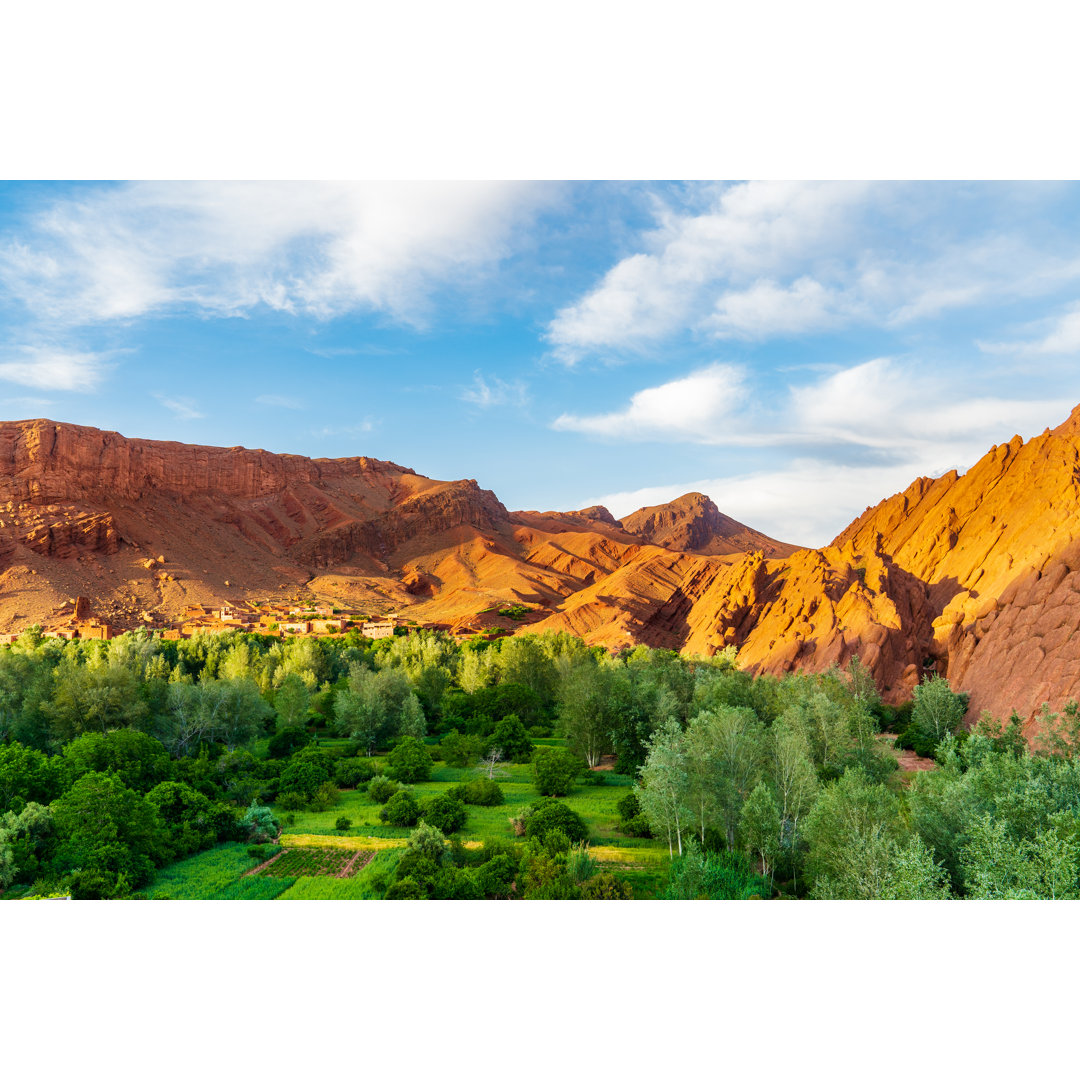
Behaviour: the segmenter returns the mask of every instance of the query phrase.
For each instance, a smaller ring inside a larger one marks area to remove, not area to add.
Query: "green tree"
[[[568,751],[546,748],[539,748],[534,752],[532,764],[534,786],[541,795],[559,797],[569,794],[574,781],[581,771],[581,762],[575,755]]]
[[[649,744],[648,756],[639,773],[640,781],[634,790],[643,813],[655,834],[668,836],[669,855],[673,855],[676,846],[681,856],[683,851],[683,833],[689,822],[694,821],[689,789],[685,736],[677,721],[670,720],[656,730]]]
[[[157,810],[142,795],[125,786],[118,777],[102,773],[89,773],[81,778],[51,805],[59,843],[56,858],[57,864],[63,869],[95,871],[110,883],[112,895],[120,895],[151,880],[154,864],[165,856],[163,829]]]
[[[752,855],[759,859],[762,869],[762,874],[772,880],[774,863],[779,851],[779,842],[781,814],[775,798],[767,783],[759,782],[744,803],[741,810],[739,831],[743,846]]]
[[[404,737],[387,756],[388,772],[393,778],[405,783],[423,782],[429,779],[433,765],[430,753],[420,739],[412,737]]]
[[[940,744],[947,735],[956,733],[967,709],[968,695],[953,692],[947,680],[935,674],[914,688],[911,727],[933,748]]]
[[[306,722],[311,700],[311,691],[300,676],[294,672],[290,672],[283,680],[274,695],[274,704],[281,726],[285,728],[302,726]]]

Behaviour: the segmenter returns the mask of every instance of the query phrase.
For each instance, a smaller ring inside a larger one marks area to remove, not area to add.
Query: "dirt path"
[[[243,877],[255,875],[259,873],[271,865],[287,852],[283,849],[269,859],[241,875]]]
[[[339,878],[346,878],[352,876],[366,865],[374,858],[374,852],[370,851],[366,852],[358,849],[352,857],[335,876]],[[358,860],[362,860],[359,866],[356,865]]]
[[[899,750],[894,746],[897,737],[896,733],[883,733],[877,737],[887,743],[890,749],[896,758],[901,771],[908,772],[930,771],[937,768],[937,763],[929,758],[921,757],[908,748]]]

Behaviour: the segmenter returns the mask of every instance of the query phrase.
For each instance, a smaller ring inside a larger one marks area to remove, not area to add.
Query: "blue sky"
[[[969,466],[994,443],[1058,424],[1080,400],[1080,186],[1030,183],[583,183],[215,184],[11,184],[0,188],[0,416],[8,420],[42,416],[153,438],[256,447],[315,456],[372,455],[439,478],[474,477],[513,509],[569,509],[603,501],[618,515],[696,488],[710,494],[724,511],[783,540],[825,543],[860,511],[921,476]]]

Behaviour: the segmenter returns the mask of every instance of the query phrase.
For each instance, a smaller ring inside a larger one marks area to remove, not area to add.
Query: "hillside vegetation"
[[[0,885],[6,898],[38,896],[248,899],[298,898],[483,899],[1080,897],[1080,711],[1072,703],[1059,715],[1043,710],[1038,736],[1029,746],[1019,717],[966,719],[967,699],[935,675],[924,680],[904,707],[886,705],[859,659],[822,673],[754,677],[735,668],[733,649],[704,660],[640,646],[613,656],[566,634],[529,634],[462,645],[435,631],[371,642],[361,637],[283,640],[239,633],[174,642],[140,631],[106,642],[49,640],[30,630],[0,652]]]

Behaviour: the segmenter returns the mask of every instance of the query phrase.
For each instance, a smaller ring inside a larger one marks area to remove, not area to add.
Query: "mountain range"
[[[704,495],[696,493],[616,519],[601,505],[573,512],[511,511],[474,480],[440,481],[374,458],[316,459],[251,450],[126,438],[116,433],[41,419],[0,423],[0,630],[13,631],[44,621],[79,595],[115,627],[167,624],[193,605],[318,599],[372,615],[394,612],[456,632],[500,625],[520,631],[566,630],[612,650],[638,643],[707,655],[734,644],[740,666],[758,673],[823,668],[859,655],[889,701],[903,701],[923,676],[936,670],[972,697],[971,713],[1033,715],[1045,700],[1058,707],[1080,690],[1080,406],[1059,428],[992,447],[967,473],[920,479],[868,510],[823,549],[796,548],[726,516]],[[521,624],[497,616],[498,608],[518,603],[530,611]]]

